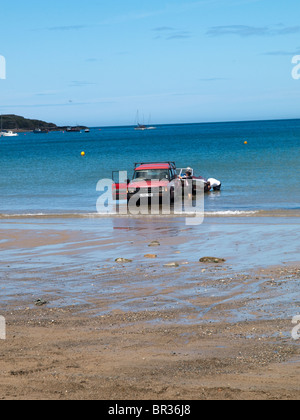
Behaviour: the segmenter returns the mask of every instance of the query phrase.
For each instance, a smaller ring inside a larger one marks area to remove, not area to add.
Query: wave
[[[249,216],[258,214],[260,211],[258,210],[254,211],[250,211],[232,210],[226,210],[222,211],[215,211],[205,212],[205,216],[245,216]]]
[[[48,213],[44,212],[30,213],[0,213],[0,220],[19,219],[63,219],[106,218],[134,218],[155,217],[166,218],[170,217],[174,218],[191,217],[196,216],[193,214],[173,214],[175,213],[154,215],[149,210],[149,214],[134,215],[130,214],[103,214],[95,212],[93,213],[89,212],[75,213],[70,212],[68,213]],[[208,218],[219,217],[227,218],[234,217],[300,217],[300,209],[291,209],[283,210],[273,209],[271,210],[231,210],[205,211],[203,216]]]
[[[3,219],[8,219],[39,218],[51,218],[55,219],[62,218],[79,218],[103,216],[104,215],[100,215],[97,213],[14,213],[16,214],[2,213],[4,214],[0,214],[0,220]]]
[[[300,209],[272,209],[270,210],[227,210],[215,211],[205,212],[205,217],[300,217]]]

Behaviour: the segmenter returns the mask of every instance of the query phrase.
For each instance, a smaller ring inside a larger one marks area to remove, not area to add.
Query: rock
[[[204,258],[200,258],[199,262],[204,263],[221,263],[226,261],[225,259],[213,257],[202,257]]]
[[[48,304],[49,302],[45,300],[41,299],[38,299],[33,303],[37,306],[42,306]]]
[[[145,258],[149,258],[152,259],[150,258],[154,259],[157,258],[157,255],[155,254],[148,254],[144,255]]]
[[[151,247],[160,246],[160,243],[157,241],[153,241],[147,246]]]
[[[164,267],[179,267],[179,264],[175,262],[172,262],[164,264]]]
[[[131,259],[119,258],[118,257],[115,261],[115,262],[120,263],[131,263],[132,261]]]

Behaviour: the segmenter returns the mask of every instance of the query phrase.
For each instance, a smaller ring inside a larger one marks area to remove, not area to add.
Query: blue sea
[[[216,178],[222,182],[222,191],[205,194],[205,214],[210,215],[269,214],[300,215],[300,120],[281,120],[277,121],[165,125],[158,125],[156,130],[137,131],[132,127],[112,127],[94,128],[88,133],[51,132],[47,134],[22,133],[17,137],[0,137],[0,217],[43,215],[96,215],[96,203],[100,193],[96,191],[96,185],[100,179],[112,177],[112,171],[126,171],[132,177],[134,162],[167,161],[174,161],[178,167],[193,167],[196,175]],[[81,156],[81,151],[85,151],[85,157]]]

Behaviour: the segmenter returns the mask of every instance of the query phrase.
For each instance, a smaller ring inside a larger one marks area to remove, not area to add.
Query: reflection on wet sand
[[[212,314],[211,309],[203,310],[205,296],[215,296],[216,302],[255,295],[257,290],[261,291],[260,284],[253,280],[245,282],[242,277],[260,268],[297,262],[299,254],[299,232],[297,219],[255,218],[207,218],[201,226],[186,226],[184,218],[160,218],[148,216],[135,218],[100,218],[64,219],[63,225],[59,219],[39,219],[11,221],[0,232],[5,241],[0,241],[2,286],[3,301],[8,302],[17,294],[19,302],[31,295],[39,297],[46,293],[55,295],[54,301],[64,295],[64,304],[90,302],[96,299],[106,301],[105,308],[127,310],[129,305],[131,310],[153,309],[158,306],[162,309],[183,305],[189,310],[198,304],[202,309],[196,316],[203,319]],[[209,256],[227,260],[220,264],[200,264],[199,259]],[[147,258],[150,242],[157,242],[154,259]],[[133,261],[129,265],[115,264],[117,257]],[[285,290],[288,296],[293,296],[296,290],[294,283]],[[146,289],[149,296],[144,300]]]

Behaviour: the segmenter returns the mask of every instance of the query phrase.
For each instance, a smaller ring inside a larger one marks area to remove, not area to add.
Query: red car
[[[133,178],[127,186],[127,200],[134,196],[138,198],[152,199],[152,198],[161,200],[164,194],[170,194],[171,201],[173,201],[175,189],[179,187],[180,183],[176,170],[176,166],[174,162],[160,162],[156,163],[136,163],[135,166]]]

